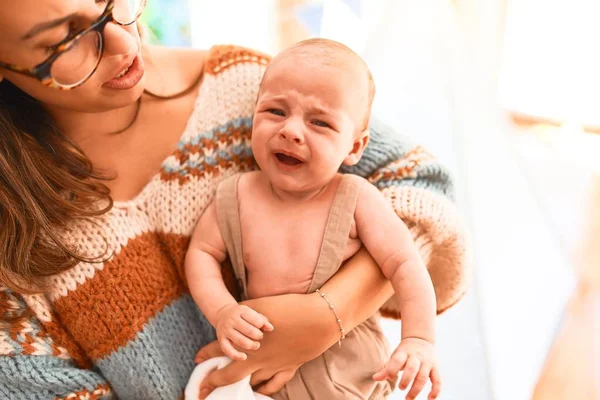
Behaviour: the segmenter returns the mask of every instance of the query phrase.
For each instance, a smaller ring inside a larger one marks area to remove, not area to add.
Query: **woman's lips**
[[[121,90],[125,90],[130,89],[136,86],[144,75],[144,65],[143,60],[138,53],[124,75],[120,77],[116,77],[106,82],[102,86],[105,88]]]

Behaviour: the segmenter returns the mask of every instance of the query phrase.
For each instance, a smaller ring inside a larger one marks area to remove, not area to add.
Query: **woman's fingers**
[[[227,356],[234,360],[240,360],[242,361],[247,359],[247,355],[244,353],[237,350],[233,347],[232,342],[228,339],[223,337],[220,341],[222,349]]]
[[[194,360],[197,364],[211,358],[223,356],[225,355],[223,351],[220,346],[219,342],[216,340],[201,348],[196,355]]]
[[[248,362],[238,362],[234,361],[224,367],[224,368],[212,371],[202,382],[200,388],[200,399],[205,399],[212,391],[218,387],[225,386],[237,382],[253,372],[248,366]]]
[[[428,381],[431,369],[429,365],[422,363],[419,371],[417,375],[409,392],[406,397],[406,400],[414,400],[422,390],[427,382]]]
[[[296,369],[288,369],[280,372],[276,374],[268,381],[265,384],[261,385],[257,392],[266,395],[270,395],[275,393],[282,389],[285,384],[291,380],[296,372]]]
[[[408,386],[415,378],[420,368],[421,362],[419,358],[415,356],[410,356],[408,359],[404,368],[401,380],[398,387],[402,390],[405,390]]]
[[[263,368],[258,370],[252,374],[250,380],[250,384],[253,388],[259,386],[265,382],[269,380],[274,376],[274,372],[268,372],[267,370]]]

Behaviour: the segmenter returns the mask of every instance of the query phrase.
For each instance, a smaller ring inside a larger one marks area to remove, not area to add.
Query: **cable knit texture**
[[[109,254],[110,258],[100,263],[83,263],[52,279],[52,289],[43,295],[21,296],[0,287],[0,318],[7,320],[0,331],[0,399],[179,399],[194,366],[193,358],[199,348],[215,339],[214,331],[193,302],[186,286],[183,268],[185,253],[194,225],[212,198],[217,184],[227,176],[255,168],[250,146],[252,113],[260,81],[270,57],[254,51],[234,46],[217,46],[210,50],[205,67],[205,75],[191,116],[177,148],[163,163],[160,170],[132,201],[116,203],[109,212],[92,223],[79,223],[71,227],[67,236],[87,255]],[[358,165],[344,170],[367,178],[382,191],[411,230],[435,285],[439,312],[453,305],[465,293],[467,278],[464,238],[452,200],[453,189],[448,173],[423,149],[376,121],[371,124],[371,141]],[[386,316],[399,316],[396,305],[391,301],[381,310]],[[25,318],[7,319],[8,313],[15,309],[26,310]],[[230,267],[224,266],[223,273],[228,281],[233,277]]]

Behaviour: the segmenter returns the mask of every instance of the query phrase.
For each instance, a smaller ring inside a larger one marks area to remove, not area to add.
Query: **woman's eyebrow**
[[[57,27],[71,19],[77,15],[73,13],[64,17],[53,20],[40,23],[36,25],[21,37],[21,40],[28,40],[41,33],[47,30]]]

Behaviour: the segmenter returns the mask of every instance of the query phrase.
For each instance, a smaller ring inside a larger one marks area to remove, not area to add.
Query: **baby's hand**
[[[241,348],[249,350],[257,350],[260,346],[259,340],[263,339],[263,334],[262,330],[271,332],[274,328],[265,316],[244,305],[240,305],[236,303],[225,306],[218,312],[216,325],[217,337],[221,347],[224,353],[233,360],[245,360],[248,355],[235,349],[232,344],[234,344]]]
[[[433,386],[427,400],[434,400],[439,396],[441,382],[436,358],[435,357],[433,344],[425,340],[417,338],[405,338],[396,349],[389,360],[380,371],[373,375],[374,380],[381,381],[386,379],[395,380],[399,371],[404,371],[398,387],[402,390],[406,389],[411,381],[415,381],[406,397],[407,400],[414,400],[421,391],[430,377]]]

